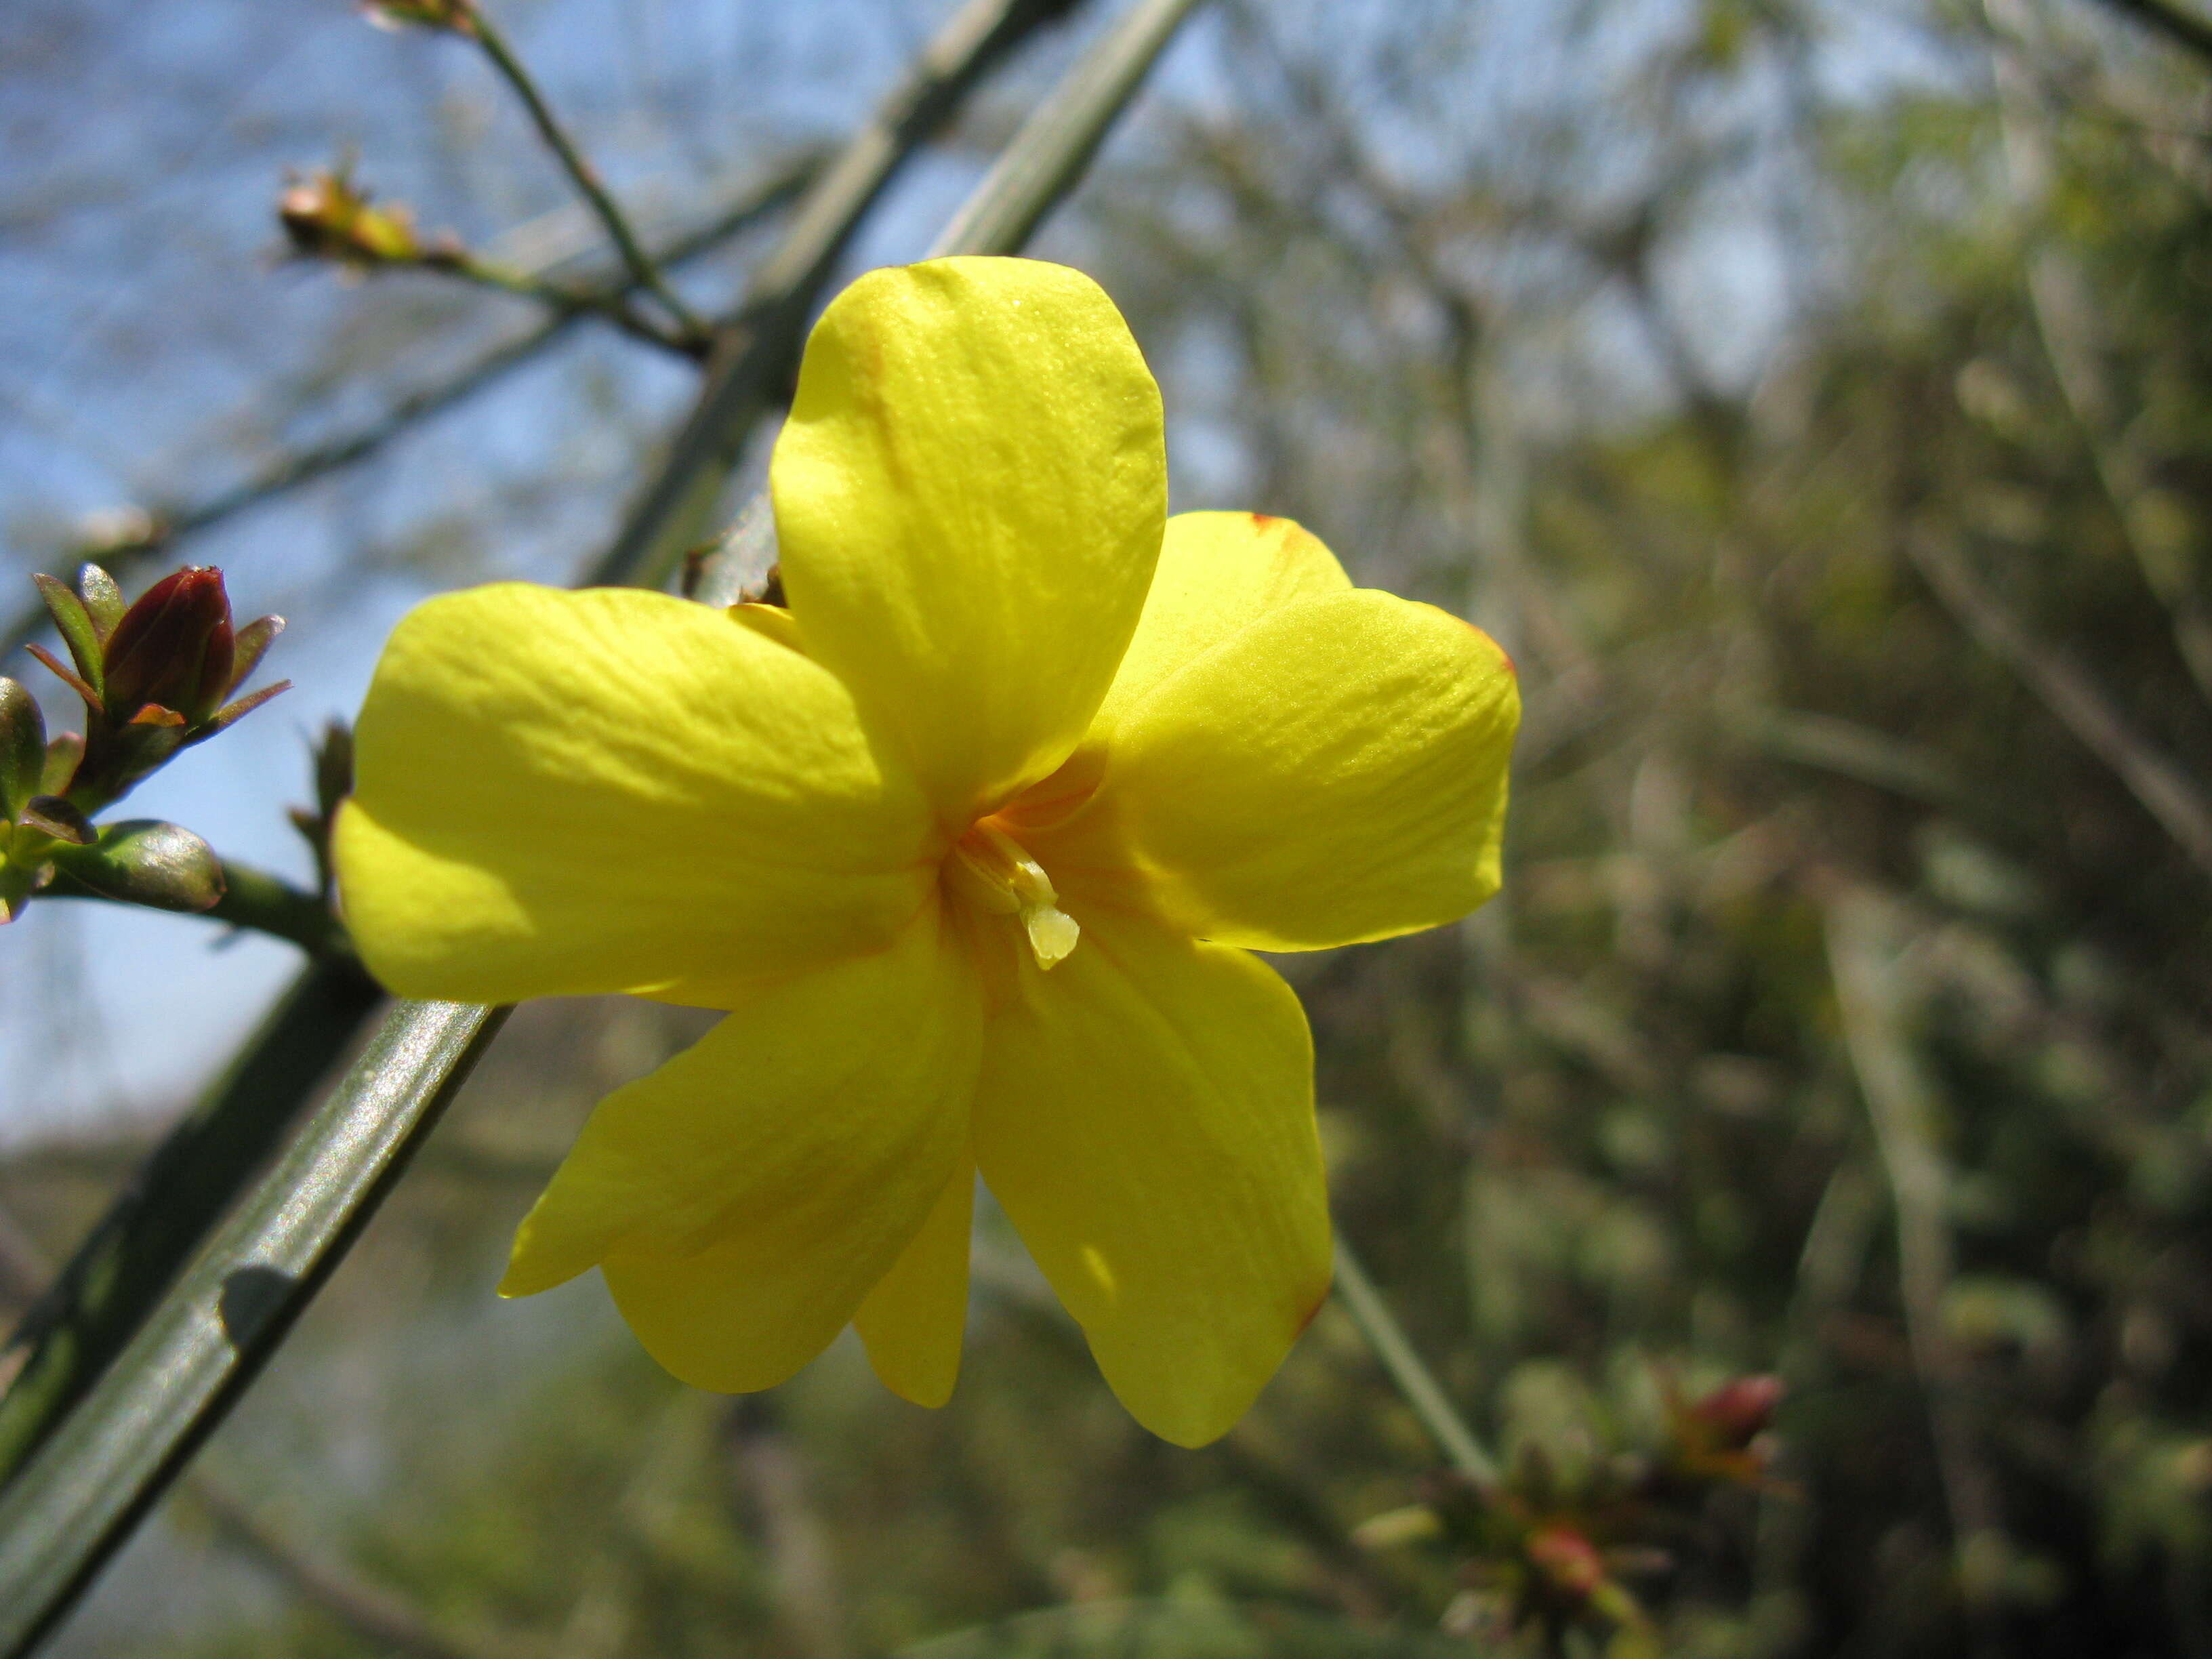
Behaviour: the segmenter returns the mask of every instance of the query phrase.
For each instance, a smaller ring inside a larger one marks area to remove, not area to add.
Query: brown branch
[[[398,1592],[362,1578],[343,1565],[317,1554],[255,1511],[238,1493],[202,1472],[191,1477],[187,1489],[210,1516],[222,1536],[256,1560],[298,1595],[374,1645],[415,1659],[538,1659],[541,1646],[501,1634],[455,1631]]]

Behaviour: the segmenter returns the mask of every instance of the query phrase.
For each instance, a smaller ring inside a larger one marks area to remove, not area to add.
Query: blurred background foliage
[[[1036,251],[1091,270],[1126,309],[1165,387],[1178,507],[1250,506],[1304,521],[1365,581],[1435,600],[1490,628],[1519,661],[1526,699],[1504,896],[1457,929],[1282,963],[1312,1013],[1339,1223],[1479,1433],[1565,1506],[1668,1442],[1671,1402],[1752,1373],[1784,1380],[1767,1477],[1683,1510],[1679,1539],[1605,1563],[1650,1619],[1613,1649],[1691,1655],[2212,1655],[2212,64],[2100,0],[1215,0]],[[950,1408],[921,1413],[878,1389],[849,1340],[781,1390],[735,1402],[684,1391],[643,1358],[590,1281],[512,1307],[490,1297],[508,1231],[594,1098],[696,1034],[696,1015],[586,1002],[526,1008],[289,1346],[53,1651],[511,1659],[680,1656],[1405,1654],[1541,1651],[1543,1631],[1495,1632],[1498,1565],[1376,1521],[1438,1496],[1436,1454],[1338,1307],[1326,1310],[1244,1425],[1199,1454],[1151,1442],[1119,1412],[1003,1221],[984,1215],[964,1376]],[[89,4],[0,15],[8,560],[60,569],[119,501],[177,514],[349,431],[392,427],[359,460],[220,515],[179,551],[227,565],[241,605],[293,615],[276,666],[342,710],[392,616],[428,590],[496,574],[562,580],[598,544],[686,392],[688,371],[593,323],[563,330],[431,418],[405,403],[538,326],[526,305],[415,275],[349,284],[266,263],[279,171],[355,157],[365,180],[521,260],[580,256],[590,235],[488,77],[448,42],[369,36],[342,6]],[[945,9],[921,0],[507,0],[498,13],[642,221],[696,226],[848,128]],[[0,1173],[0,1298],[24,1304],[195,1079],[185,1031],[233,1031],[282,949],[206,961],[204,923],[33,914],[4,941],[10,1133]],[[911,257],[1099,11],[1094,5],[996,80],[878,216],[854,263]],[[306,770],[299,738],[271,720],[155,806],[258,858]],[[764,243],[748,229],[678,271],[688,295],[725,301]]]

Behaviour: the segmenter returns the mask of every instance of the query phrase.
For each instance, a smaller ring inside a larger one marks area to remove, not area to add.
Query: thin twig
[[[410,1659],[534,1659],[544,1651],[540,1644],[499,1634],[457,1632],[397,1591],[365,1581],[344,1565],[304,1547],[289,1531],[267,1521],[230,1487],[202,1473],[189,1482],[189,1493],[206,1510],[222,1535],[264,1566],[293,1591],[380,1650],[409,1656]]]
[[[763,1554],[775,1588],[778,1621],[791,1649],[810,1659],[846,1659],[853,1646],[848,1626],[848,1593],[840,1581],[833,1536],[816,1498],[805,1450],[783,1423],[772,1394],[736,1399],[722,1413],[721,1436],[730,1456],[732,1496],[757,1528]]]
[[[1137,0],[1032,113],[932,247],[932,255],[1004,253],[1024,246],[1037,226],[1079,183],[1106,135],[1197,3],[1197,0]]]
[[[2131,725],[2102,687],[2066,653],[2033,635],[1982,583],[1963,556],[1929,534],[1914,533],[1906,537],[1907,551],[1945,605],[1984,647],[2010,665],[2084,745],[2113,768],[2138,800],[2207,874],[2212,874],[2212,804],[2185,772]]]
[[[1355,1253],[1340,1235],[1335,1243],[1335,1285],[1338,1298],[1401,1393],[1451,1465],[1471,1481],[1486,1487],[1497,1486],[1501,1475],[1497,1462],[1481,1446],[1396,1320]]]
[[[538,302],[557,315],[586,314],[603,318],[624,332],[645,343],[694,360],[702,359],[708,349],[706,335],[694,331],[672,332],[637,310],[621,292],[577,288],[487,260],[468,252],[434,248],[409,258],[386,260],[384,266],[450,276],[476,285]]]
[[[1938,1099],[1908,1037],[1899,965],[1902,928],[1893,906],[1866,890],[1846,887],[1826,902],[1826,940],[1847,1054],[1856,1076],[1892,1193],[1897,1224],[1899,1283],[1912,1361],[1925,1396],[1937,1463],[1962,1566],[2003,1536],[1996,1489],[1982,1456],[1968,1401],[1966,1359],[1949,1334],[1944,1308],[1954,1267],[1948,1217],[1952,1181],[1937,1133]],[[1992,1644],[1987,1603],[1972,1574],[1966,1574],[1966,1603],[1985,1650]]]
[[[671,287],[659,267],[645,251],[624,215],[589,162],[568,137],[529,73],[481,8],[472,10],[468,30],[523,104],[541,137],[599,216],[635,282],[658,299],[689,337],[703,342],[708,337],[707,325]]]

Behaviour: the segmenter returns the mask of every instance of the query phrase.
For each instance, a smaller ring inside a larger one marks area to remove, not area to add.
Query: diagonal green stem
[[[356,1236],[489,1043],[507,1011],[430,1003],[402,1003],[272,1170],[224,1224],[125,1347],[84,1408],[63,1421],[26,1476],[0,1492],[0,1652],[22,1656],[47,1632],[245,1389]]]
[[[543,139],[599,218],[637,283],[655,295],[689,337],[703,340],[708,331],[703,320],[677,294],[638,240],[628,219],[550,109],[532,77],[489,19],[478,8],[472,12],[468,31],[519,98]]]
[[[349,957],[321,961],[305,970],[270,1013],[238,1060],[167,1134],[24,1318],[0,1356],[0,1370],[14,1371],[14,1381],[0,1403],[0,1480],[19,1469],[84,1396],[239,1191],[245,1175],[260,1167],[291,1123],[301,1096],[319,1079],[383,994]]]
[[[1501,1475],[1496,1462],[1480,1445],[1389,1308],[1357,1255],[1340,1235],[1335,1243],[1335,1287],[1338,1298],[1392,1380],[1446,1458],[1459,1473],[1481,1486],[1495,1486]]]

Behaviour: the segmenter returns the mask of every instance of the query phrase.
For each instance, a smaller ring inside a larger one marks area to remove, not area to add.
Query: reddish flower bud
[[[1771,1426],[1784,1390],[1781,1378],[1770,1375],[1754,1375],[1734,1379],[1689,1407],[1687,1413],[1708,1430],[1716,1446],[1731,1450],[1741,1450]]]
[[[1525,1545],[1526,1557],[1552,1591],[1575,1600],[1585,1600],[1596,1593],[1606,1581],[1605,1565],[1595,1547],[1582,1534],[1569,1527],[1555,1524],[1541,1528],[1529,1535]]]
[[[157,583],[126,611],[106,642],[104,699],[107,718],[117,725],[129,722],[150,706],[173,711],[188,725],[197,725],[215,714],[234,680],[235,647],[230,608],[220,571],[211,567],[187,567]]]

